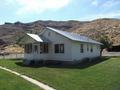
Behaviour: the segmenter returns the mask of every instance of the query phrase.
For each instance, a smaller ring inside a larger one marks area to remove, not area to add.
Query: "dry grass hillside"
[[[109,37],[110,39],[113,43],[114,44],[119,44],[120,46],[120,20],[118,19],[96,19],[98,20],[88,21],[90,22],[86,21],[88,22],[75,21],[71,20],[72,21],[39,21],[41,20],[29,23],[23,23],[19,22],[13,23],[6,23],[2,25],[0,25],[0,39],[8,43],[13,44],[18,44],[25,35],[26,32],[33,33],[40,33],[43,29],[44,28],[48,26],[51,27],[64,30],[71,32],[73,32],[83,35],[88,36],[96,40],[99,40],[100,37],[104,35]]]
[[[99,37],[104,36],[102,35],[107,36],[108,36],[112,43],[113,41],[113,44],[120,44],[120,20],[112,19],[100,19],[96,20],[86,23],[81,26],[77,27],[74,31],[73,29],[70,31],[77,33],[88,36],[94,39],[99,40]]]
[[[16,45],[12,45],[6,46],[4,52],[13,53],[24,53],[24,49],[18,45],[14,44]]]

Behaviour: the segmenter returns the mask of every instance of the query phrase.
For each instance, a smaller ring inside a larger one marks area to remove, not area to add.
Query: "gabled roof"
[[[84,36],[82,36],[78,34],[68,32],[56,29],[49,27],[46,28],[55,32],[68,38],[74,41],[84,42],[89,43],[98,44],[102,45],[102,43],[96,41]]]
[[[36,34],[32,34],[28,33],[26,34],[31,37],[33,39],[38,42],[51,42],[49,40],[44,37],[40,36]]]
[[[27,33],[27,35],[34,39],[35,41],[39,42],[43,42],[43,41],[38,35],[34,34]]]

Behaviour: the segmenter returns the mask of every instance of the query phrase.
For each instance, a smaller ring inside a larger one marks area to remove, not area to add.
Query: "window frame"
[[[84,44],[80,44],[80,53],[84,53]]]
[[[32,44],[31,43],[29,44],[25,44],[25,53],[30,54],[28,53],[32,53]]]
[[[89,53],[89,44],[87,44],[87,50]]]
[[[93,52],[93,46],[91,44],[91,48],[90,51]]]
[[[38,53],[38,45],[34,45],[34,52],[37,53]]]
[[[64,44],[60,44],[60,48],[59,46],[60,49],[60,53],[64,53]]]
[[[64,53],[65,49],[64,51],[64,44],[55,44],[54,47],[54,53]]]
[[[40,54],[45,53],[49,53],[49,44],[47,43],[40,43]]]
[[[55,53],[59,53],[59,44],[55,44],[54,47],[54,51]]]

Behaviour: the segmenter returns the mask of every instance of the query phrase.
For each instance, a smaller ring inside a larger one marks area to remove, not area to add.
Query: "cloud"
[[[99,4],[98,0],[93,0],[91,4],[95,6],[98,6]]]
[[[92,20],[100,18],[115,18],[120,17],[120,11],[117,11],[108,13],[95,14],[90,15],[87,17],[81,18],[81,20]]]
[[[19,7],[16,13],[17,15],[21,15],[31,13],[40,13],[44,12],[48,10],[57,10],[62,8],[68,5],[70,1],[70,0],[10,0],[10,4],[12,2],[13,4],[13,1],[17,2],[15,3],[18,4]]]
[[[98,0],[92,0],[91,3],[92,5],[103,8],[109,8],[117,5],[120,4],[120,0],[106,0],[104,1],[100,0],[102,1]]]
[[[14,2],[14,0],[5,0],[6,4],[7,5],[8,5]]]
[[[106,8],[107,7],[112,7],[117,5],[120,4],[120,0],[109,0],[105,2],[105,4],[104,2],[102,6]]]

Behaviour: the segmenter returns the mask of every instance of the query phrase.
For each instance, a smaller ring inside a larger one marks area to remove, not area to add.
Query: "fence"
[[[120,52],[104,52],[103,51],[102,56],[120,56]]]
[[[16,53],[14,54],[10,54],[6,55],[2,54],[4,55],[0,55],[0,59],[23,59],[24,58],[24,54]]]

